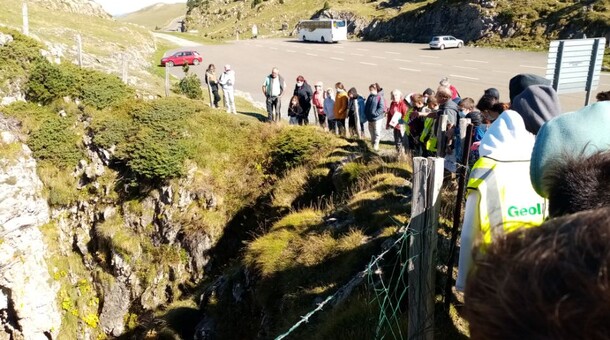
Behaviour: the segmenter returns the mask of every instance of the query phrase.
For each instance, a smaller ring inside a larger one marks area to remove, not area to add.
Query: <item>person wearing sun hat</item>
[[[549,121],[541,127],[536,139],[532,153],[530,168],[530,177],[534,190],[543,197],[550,198],[550,193],[554,184],[551,178],[571,159],[577,157],[582,159],[602,151],[610,150],[610,101],[594,103],[575,112],[563,114]],[[550,205],[554,205],[551,198]]]

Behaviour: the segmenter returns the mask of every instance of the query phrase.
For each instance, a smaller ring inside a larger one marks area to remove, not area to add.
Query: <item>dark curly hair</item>
[[[475,269],[471,272],[466,285],[464,315],[469,322],[471,340],[492,339],[500,340],[543,339],[575,340],[594,339],[610,339],[610,208],[603,208],[598,210],[591,210],[551,220],[539,227],[522,230],[507,234],[488,246],[484,254],[475,259]]]

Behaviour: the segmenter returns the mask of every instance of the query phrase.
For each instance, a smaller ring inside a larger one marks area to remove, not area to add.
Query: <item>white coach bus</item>
[[[321,20],[304,20],[299,22],[298,27],[298,36],[301,41],[330,42],[337,42],[343,40],[347,40],[347,25],[345,20],[331,19],[323,19]]]

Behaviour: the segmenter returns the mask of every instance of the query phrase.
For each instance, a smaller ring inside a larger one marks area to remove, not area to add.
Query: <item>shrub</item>
[[[28,145],[31,149],[35,158],[39,160],[47,161],[62,169],[67,169],[76,165],[83,156],[82,150],[78,146],[78,136],[71,130],[71,124],[69,120],[56,117],[58,118],[45,120],[41,125],[39,129],[33,132],[28,139]]]
[[[78,88],[77,74],[71,72],[67,72],[58,65],[52,64],[45,60],[41,60],[34,63],[27,85],[27,99],[44,104],[48,104],[57,99],[66,96],[73,96],[78,94],[77,86]]]
[[[82,75],[79,87],[79,95],[84,104],[92,106],[98,109],[102,109],[115,106],[134,95],[134,90],[122,82],[117,76],[93,70],[82,69],[78,69]],[[74,69],[77,66],[69,66]]]
[[[271,147],[270,158],[268,164],[268,170],[274,174],[281,175],[287,170],[299,165],[304,164],[314,159],[316,155],[327,147],[331,145],[330,139],[314,128],[309,128],[296,127],[284,129],[272,142]]]
[[[193,74],[189,74],[191,75],[187,75],[182,79],[181,79],[178,86],[181,93],[185,95],[190,99],[201,99],[203,94],[201,87],[201,82],[197,75]]]
[[[202,107],[191,101],[174,98],[170,99],[162,99],[150,102],[138,102],[126,104],[118,109],[118,119],[114,119],[110,116],[92,125],[94,132],[94,143],[106,148],[117,145],[115,160],[126,167],[127,172],[134,180],[141,179],[151,181],[165,180],[182,175],[184,161],[193,154],[191,145],[187,137],[187,121],[191,116],[200,111]],[[122,110],[128,114],[121,114]]]
[[[44,104],[47,104],[57,99],[67,96],[75,97],[82,99],[83,103],[97,109],[101,109],[114,106],[133,95],[134,91],[126,85],[116,76],[93,70],[83,69],[71,64],[64,64],[58,65],[50,63],[45,60],[38,60],[33,67],[27,85],[27,95],[30,100]]]
[[[322,9],[323,11],[331,9],[330,8],[330,6],[328,1],[325,1],[325,2]]]
[[[12,79],[17,76],[25,75],[30,68],[30,64],[35,61],[43,60],[43,58],[40,54],[40,50],[44,47],[36,41],[16,31],[2,27],[0,27],[0,32],[11,35],[14,40],[10,43],[0,47],[0,83],[3,83],[5,80]]]
[[[257,6],[262,3],[262,0],[253,0],[252,5],[251,3],[251,8],[255,8]]]

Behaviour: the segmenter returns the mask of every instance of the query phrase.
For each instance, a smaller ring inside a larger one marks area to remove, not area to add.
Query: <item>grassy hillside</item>
[[[101,70],[108,73],[121,74],[121,53],[127,53],[130,61],[129,70],[130,82],[134,84],[140,84],[138,91],[156,93],[159,85],[158,81],[148,71],[150,57],[155,50],[155,41],[148,30],[142,27],[125,23],[120,23],[112,19],[102,18],[58,11],[49,14],[49,10],[35,3],[29,3],[29,19],[30,35],[44,43],[40,44],[48,51],[52,48],[60,50],[63,55],[62,60],[72,63],[77,61],[76,35],[80,34],[82,39],[84,67]],[[0,24],[20,31],[22,26],[22,3],[13,1],[0,0]]]
[[[116,18],[117,21],[122,22],[126,22],[141,25],[149,29],[164,28],[174,19],[185,15],[187,9],[185,3],[167,4],[158,3],[144,8],[135,12],[130,13]],[[170,29],[175,29],[175,27],[171,27]]]

